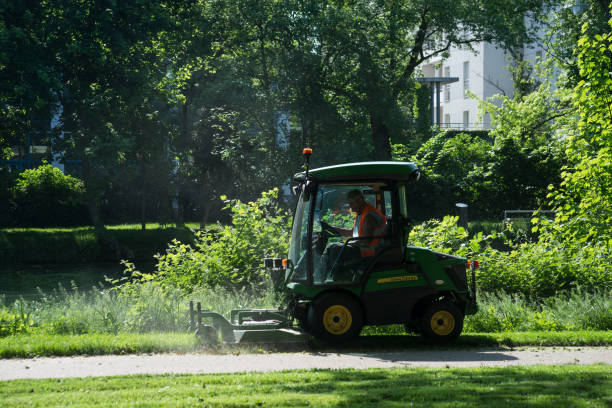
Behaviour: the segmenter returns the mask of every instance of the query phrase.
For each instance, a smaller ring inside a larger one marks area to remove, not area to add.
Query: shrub
[[[480,291],[521,294],[531,299],[540,299],[552,296],[575,287],[581,287],[586,290],[612,290],[612,276],[610,272],[611,256],[604,244],[581,245],[544,239],[534,242],[527,241],[517,242],[518,234],[512,230],[506,230],[501,234],[494,233],[485,237],[481,232],[470,238],[464,228],[457,226],[457,217],[445,217],[442,221],[434,220],[417,226],[410,234],[409,244],[428,247],[434,250],[477,259],[480,261],[480,269],[476,271],[477,286]],[[505,250],[495,249],[490,245],[502,241]]]
[[[283,257],[288,251],[288,232],[290,224],[286,215],[277,205],[278,189],[262,193],[260,198],[253,202],[244,203],[238,200],[228,200],[222,197],[226,204],[225,209],[231,211],[232,225],[221,226],[213,231],[197,232],[194,245],[187,245],[175,240],[170,243],[165,254],[157,256],[158,261],[156,273],[151,274],[142,274],[131,269],[129,263],[127,271],[141,281],[155,281],[189,291],[198,286],[221,287],[233,290],[243,288],[260,289],[270,283],[268,273],[263,266],[263,257]]]
[[[86,213],[83,203],[85,189],[82,181],[69,175],[63,173],[49,164],[45,164],[35,169],[30,169],[23,172],[18,176],[13,192],[15,205],[13,224],[21,226],[35,226],[39,227],[50,226],[70,226],[84,224],[87,220]]]
[[[31,332],[33,328],[33,324],[30,313],[26,312],[23,302],[17,302],[10,308],[0,307],[0,337],[4,337],[12,335]]]

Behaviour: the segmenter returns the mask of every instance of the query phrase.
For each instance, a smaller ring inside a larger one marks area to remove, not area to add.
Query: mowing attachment
[[[197,302],[194,309],[194,302],[190,300],[190,330],[195,330],[195,334],[201,338],[205,344],[217,344],[219,340],[219,333],[224,344],[258,343],[278,344],[283,343],[303,343],[308,339],[308,335],[293,329],[292,322],[286,310],[280,309],[242,309],[232,310],[229,321],[222,315],[216,312],[201,309],[201,303]],[[204,319],[211,324],[202,324]]]

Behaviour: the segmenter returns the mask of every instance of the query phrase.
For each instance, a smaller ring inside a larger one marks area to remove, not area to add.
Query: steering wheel
[[[335,230],[327,223],[326,222],[321,220],[320,223],[322,229],[321,232],[325,234],[327,238],[336,236],[340,236],[340,234]]]

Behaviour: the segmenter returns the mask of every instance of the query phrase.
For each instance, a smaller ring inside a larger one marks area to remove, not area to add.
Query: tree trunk
[[[110,233],[106,228],[100,215],[100,197],[95,186],[95,182],[92,182],[91,168],[88,159],[83,158],[82,161],[83,178],[86,190],[86,202],[90,218],[95,228],[95,233],[103,258],[109,256],[115,260],[120,260],[122,252],[121,247],[115,236]]]
[[[207,197],[202,197],[201,208],[200,229],[203,230],[207,227],[206,226],[209,216],[212,205],[212,200]]]
[[[141,222],[141,230],[146,230],[146,193],[143,192],[141,195],[141,210],[140,214]]]
[[[104,228],[100,215],[99,208],[97,201],[94,197],[87,197],[87,206],[90,219],[95,228]]]
[[[180,124],[180,141],[179,143],[182,149],[186,149],[190,141],[191,129],[189,105],[192,102],[188,94],[187,98],[181,109]],[[177,185],[176,201],[175,224],[177,228],[184,227],[184,219],[183,198],[185,195],[183,184],[180,179],[181,175],[180,171],[176,173]],[[183,161],[187,159],[187,157],[183,157]]]
[[[140,201],[140,212],[141,230],[146,230],[146,217],[147,195],[148,192],[147,183],[144,181],[147,180],[147,166],[144,157],[140,157],[139,170],[139,174],[141,182]]]
[[[389,136],[389,132],[387,126],[384,122],[383,118],[374,113],[370,113],[371,134],[374,147],[374,160],[386,161],[391,159],[391,150]]]
[[[301,139],[301,144],[300,148],[303,148],[307,146],[307,126],[305,117],[302,114],[301,118],[301,122],[302,126],[301,125],[302,130]]]
[[[81,162],[82,164],[82,175],[85,185],[85,189],[86,203],[91,222],[95,228],[104,228],[102,220],[100,216],[99,203],[97,195],[91,181],[91,171],[89,162],[87,158],[82,158]]]

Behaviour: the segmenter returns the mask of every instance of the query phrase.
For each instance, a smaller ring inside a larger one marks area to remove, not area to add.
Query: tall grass
[[[529,300],[524,296],[519,294],[511,295],[503,293],[497,294],[481,294],[479,301],[479,310],[477,314],[466,318],[464,328],[465,332],[497,332],[520,331],[557,331],[590,330],[612,330],[612,293],[608,291],[588,291],[578,288],[538,302]]]
[[[228,316],[231,309],[248,307],[271,308],[280,306],[272,289],[256,296],[245,291],[232,292],[220,289],[200,288],[189,294],[174,288],[164,288],[152,282],[131,284],[123,290],[95,288],[88,292],[79,291],[76,287],[69,290],[62,287],[49,293],[40,293],[39,299],[35,300],[20,299],[9,304],[0,297],[0,335],[7,335],[24,333],[65,334],[107,333],[123,333],[127,332],[144,333],[166,331],[186,331],[189,324],[188,306],[189,300],[200,301],[204,309],[214,310]]]
[[[221,289],[199,288],[189,294],[171,287],[164,288],[152,282],[129,284],[124,290],[96,288],[88,292],[61,288],[50,293],[42,293],[37,301],[20,299],[8,304],[0,297],[0,336],[27,333],[58,334],[115,333],[143,333],[177,331],[187,331],[189,322],[188,313],[189,300],[200,301],[204,309],[213,310],[229,317],[230,310],[240,308],[275,308],[282,303],[272,289],[254,295],[246,291],[230,291]],[[592,330],[612,330],[612,292],[588,292],[576,289],[540,302],[531,301],[520,295],[494,294],[482,294],[479,300],[480,310],[476,315],[466,317],[464,331],[469,332],[567,331]],[[372,328],[365,333],[398,334],[404,330],[400,328],[387,328],[383,330]]]

